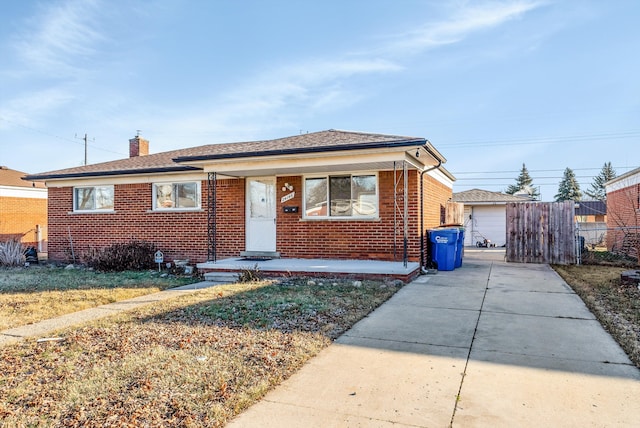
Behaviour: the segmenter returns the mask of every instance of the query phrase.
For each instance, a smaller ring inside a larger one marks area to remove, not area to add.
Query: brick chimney
[[[130,146],[130,158],[135,157],[141,156],[145,156],[149,154],[149,141],[143,138],[138,135],[137,134],[134,138],[129,140]]]

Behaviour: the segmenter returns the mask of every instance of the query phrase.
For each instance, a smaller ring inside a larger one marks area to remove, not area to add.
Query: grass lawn
[[[66,270],[62,268],[46,266],[32,266],[28,268],[0,268],[0,331],[14,327],[29,324],[61,315],[105,304],[128,299],[196,281],[196,279],[170,277],[162,278],[154,271],[111,273],[99,273],[89,270],[82,269]]]
[[[395,293],[402,284],[365,281],[361,284],[340,280],[308,285],[306,280],[288,279],[282,282],[257,282],[214,287],[128,312],[87,325],[58,332],[59,341],[38,343],[32,340],[0,349],[0,420],[4,426],[124,426],[220,426],[263,396],[267,391],[289,376],[344,331]]]
[[[629,267],[622,267],[595,265],[568,265],[553,267],[582,299],[590,310],[597,318],[603,326],[617,341],[625,351],[634,364],[640,368],[640,290],[634,286],[623,286],[620,282],[620,273],[630,269]]]

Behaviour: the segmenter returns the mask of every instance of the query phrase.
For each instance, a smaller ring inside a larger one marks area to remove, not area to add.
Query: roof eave
[[[182,166],[170,167],[146,168],[142,169],[130,170],[98,171],[84,172],[65,174],[52,174],[28,175],[23,179],[30,181],[38,181],[62,179],[81,178],[128,175],[151,174],[155,173],[178,172],[186,172],[201,171],[201,168],[181,165]]]
[[[268,150],[257,152],[249,152],[220,154],[185,156],[173,158],[174,162],[178,163],[204,161],[248,158],[287,155],[304,154],[345,151],[386,148],[405,147],[420,147],[425,146],[429,143],[424,139],[412,139],[410,140],[391,141],[367,144],[356,143],[347,145],[332,146],[309,147],[286,149]]]

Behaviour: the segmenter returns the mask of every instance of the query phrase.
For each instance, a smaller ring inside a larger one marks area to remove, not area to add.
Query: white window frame
[[[303,176],[302,218],[306,220],[348,220],[352,221],[365,220],[375,220],[380,218],[379,177],[378,172],[368,171],[364,171],[362,172],[352,172],[321,174],[313,174]],[[375,214],[369,215],[331,216],[330,211],[330,181],[331,177],[345,177],[347,176],[351,177],[373,176],[376,182],[375,187],[375,200],[376,210]],[[309,216],[307,214],[307,209],[306,205],[307,201],[306,191],[307,193],[306,180],[309,179],[313,179],[316,178],[323,178],[327,180],[327,196],[326,200],[327,204],[327,215]]]
[[[157,182],[152,183],[152,211],[192,211],[201,209],[202,194],[201,189],[201,181],[195,180],[190,180],[186,181]],[[165,207],[157,207],[157,186],[164,186],[168,185],[172,186],[172,192],[176,192],[175,186],[184,184],[196,184],[196,206],[192,207],[181,207],[177,206]]]
[[[77,186],[73,187],[73,212],[88,213],[113,212],[115,205],[115,190],[114,185],[97,185],[93,186]],[[94,189],[93,196],[93,204],[94,208],[97,205],[96,200],[98,194],[97,189],[110,189],[114,206],[107,208],[97,208],[83,209],[79,208],[77,197],[77,189]]]

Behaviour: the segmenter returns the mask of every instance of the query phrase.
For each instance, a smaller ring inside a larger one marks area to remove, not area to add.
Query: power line
[[[558,143],[575,142],[594,141],[604,139],[617,139],[640,138],[640,131],[635,130],[630,131],[599,133],[569,136],[541,137],[516,138],[510,139],[481,140],[471,141],[463,141],[448,143],[440,141],[438,144],[439,147],[451,147],[488,146],[515,145],[549,144]]]
[[[31,127],[21,124],[0,116],[0,120],[10,123],[18,127],[34,132],[50,137],[75,144],[81,145],[85,144],[77,141],[48,132],[37,128]],[[95,149],[120,155],[124,156],[128,156],[128,154],[103,148],[95,145],[90,145]]]

